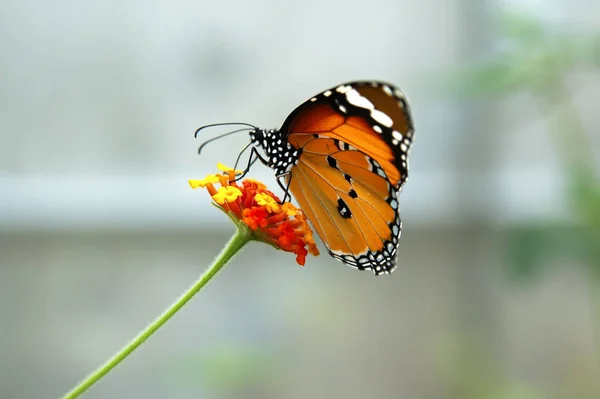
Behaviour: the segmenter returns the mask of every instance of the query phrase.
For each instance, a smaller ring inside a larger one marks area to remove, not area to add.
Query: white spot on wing
[[[380,126],[376,125],[374,125],[373,128],[373,130],[380,134],[382,134],[382,130]]]
[[[376,122],[389,128],[393,126],[393,120],[386,114],[380,111],[375,109],[374,105],[365,97],[360,94],[357,90],[351,89],[346,94],[346,99],[350,104],[370,111],[371,116]]]
[[[371,117],[378,122],[383,125],[387,127],[392,127],[393,123],[393,120],[386,114],[378,110],[373,109],[371,112]]]
[[[393,94],[392,90],[389,86],[385,85],[383,86],[383,90],[387,95],[392,96]]]
[[[326,91],[322,94],[326,97],[328,97],[333,93],[329,90]]]
[[[398,141],[402,141],[403,139],[403,138],[402,134],[397,131],[393,131],[392,133],[393,137],[394,138],[398,140]]]
[[[346,98],[349,103],[355,106],[366,109],[371,110],[375,109],[374,108],[373,104],[365,97],[361,95],[358,91],[357,91],[353,89],[346,93]]]

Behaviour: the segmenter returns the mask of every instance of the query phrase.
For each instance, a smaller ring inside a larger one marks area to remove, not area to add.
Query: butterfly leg
[[[256,148],[256,147],[251,148],[251,152],[248,163],[244,171],[234,179],[234,181],[238,181],[244,177],[250,170],[253,164],[258,160],[260,160],[263,164],[267,165],[267,160],[262,157]],[[241,152],[239,156],[238,154],[238,158],[236,161],[236,166],[238,162],[241,155]],[[245,151],[245,149],[241,151]]]
[[[250,142],[241,150],[236,159],[234,167],[234,170],[237,170],[238,165],[241,158],[241,157],[246,150],[253,144]],[[249,166],[251,166],[250,164]]]
[[[283,173],[276,176],[277,182],[280,187],[284,190],[284,195],[283,199],[280,203],[280,205],[286,202],[288,198],[291,199],[291,196],[289,192],[289,188],[291,183],[292,177],[292,173],[291,171],[289,172]],[[282,183],[281,178],[287,177],[285,176],[289,176],[289,178],[287,184]]]

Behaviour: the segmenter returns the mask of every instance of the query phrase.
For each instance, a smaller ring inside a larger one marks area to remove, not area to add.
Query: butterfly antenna
[[[203,130],[207,128],[215,127],[220,126],[236,126],[234,125],[243,126],[247,126],[248,128],[257,129],[257,127],[253,125],[246,123],[242,123],[235,122],[231,123],[218,123],[206,125],[199,128],[195,131],[194,137],[197,138],[198,133]]]
[[[218,139],[237,133],[244,131],[249,131],[254,129],[254,127],[247,127],[245,128],[239,129],[226,133],[220,135],[212,138],[202,143],[198,149],[198,154],[200,154],[203,148],[208,144]]]

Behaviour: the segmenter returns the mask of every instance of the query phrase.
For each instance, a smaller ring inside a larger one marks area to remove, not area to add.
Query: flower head
[[[306,256],[309,252],[316,257],[319,253],[313,238],[311,230],[302,211],[289,202],[281,203],[280,199],[270,191],[260,182],[250,179],[246,179],[239,184],[235,181],[236,175],[241,172],[219,164],[218,168],[224,173],[208,175],[203,180],[190,180],[189,184],[193,189],[201,187],[206,188],[215,203],[224,211],[238,224],[242,223],[250,229],[255,240],[262,241],[272,245],[279,249],[296,254],[296,260],[299,265],[304,265]],[[220,187],[215,187],[218,182]]]

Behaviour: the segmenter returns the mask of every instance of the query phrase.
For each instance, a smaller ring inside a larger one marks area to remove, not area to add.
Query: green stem
[[[140,334],[99,368],[87,377],[63,397],[63,399],[72,399],[78,397],[126,358],[172,317],[179,310],[222,268],[251,238],[251,232],[248,228],[238,227],[237,232],[231,239],[214,262],[196,282],[174,303],[160,316],[143,330]]]

